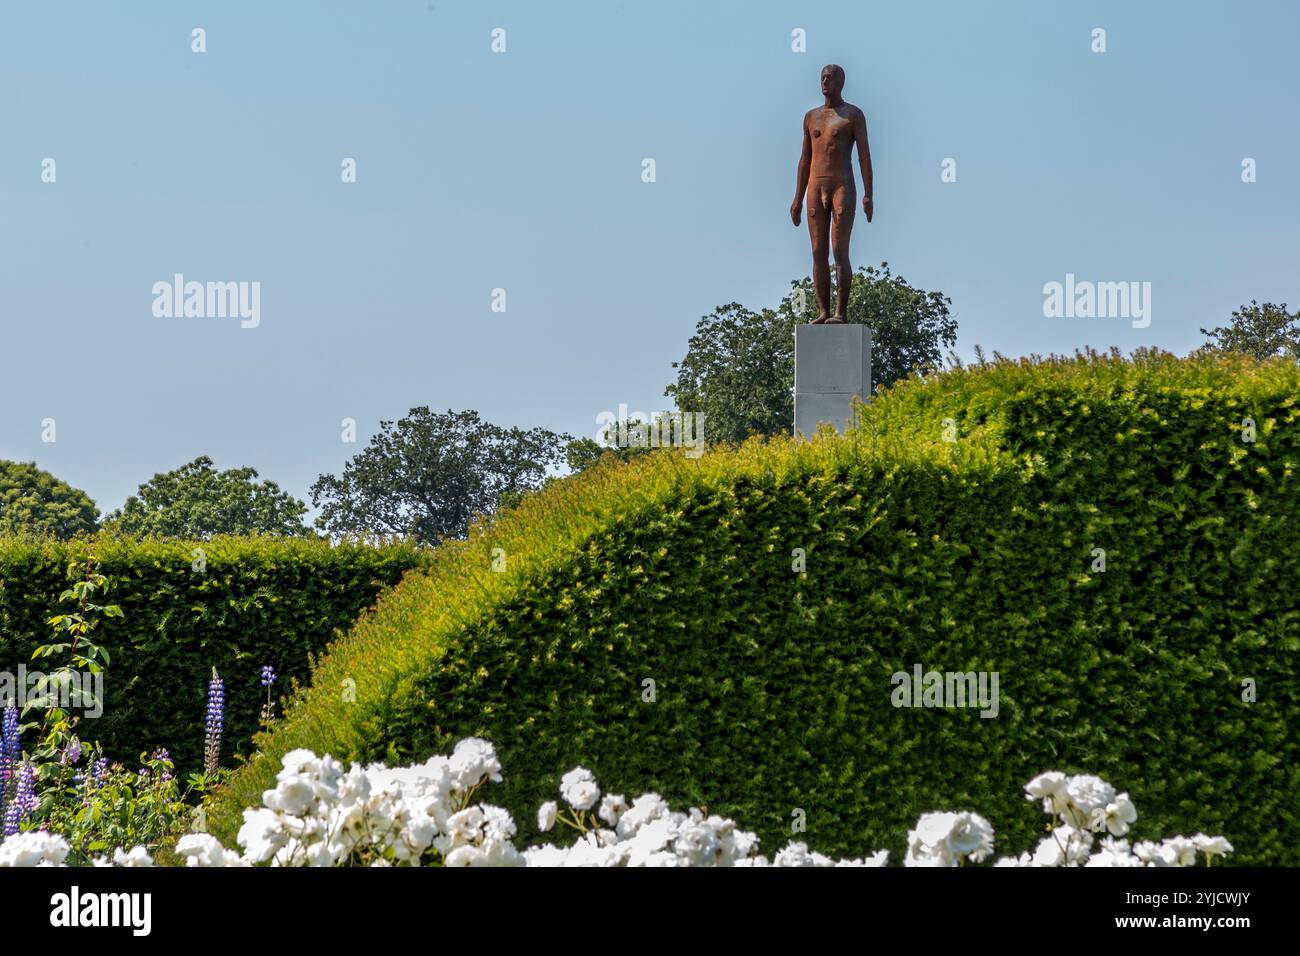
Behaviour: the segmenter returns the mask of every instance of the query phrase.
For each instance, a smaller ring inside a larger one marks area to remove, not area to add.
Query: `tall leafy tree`
[[[809,277],[791,283],[791,291],[775,310],[752,311],[735,302],[720,307],[700,320],[683,360],[674,364],[679,378],[664,390],[682,411],[704,412],[708,441],[739,442],[753,434],[770,435],[789,432],[793,421],[794,354],[793,339],[795,326],[817,317],[817,303]],[[854,276],[848,308],[848,322],[868,325],[872,331],[873,393],[910,374],[939,366],[944,351],[955,345],[957,324],[950,314],[951,300],[942,294],[916,289],[882,263],[880,267],[860,267]]]
[[[94,532],[98,526],[98,509],[86,493],[67,484],[34,464],[0,460],[0,533],[33,533],[65,539],[81,534]]]
[[[312,503],[321,510],[316,525],[334,535],[402,535],[430,545],[444,538],[464,537],[474,515],[492,513],[502,501],[516,501],[520,493],[542,486],[550,468],[565,461],[566,446],[573,437],[543,429],[504,428],[482,420],[476,411],[434,413],[427,407],[416,407],[401,421],[383,421],[368,446],[346,464],[341,475],[322,475],[311,488]]]
[[[1210,330],[1201,327],[1201,332],[1208,337],[1206,349],[1243,353],[1262,359],[1277,356],[1287,356],[1300,360],[1300,312],[1288,313],[1286,304],[1265,303],[1261,305],[1253,299],[1248,307],[1244,305],[1233,312],[1229,324]]]
[[[217,471],[209,457],[201,456],[173,471],[157,474],[126,501],[123,507],[105,518],[105,528],[137,537],[153,536],[192,539],[205,539],[217,534],[255,534],[303,535],[312,533],[303,521],[307,506],[280,489],[273,481],[257,481],[258,472],[250,467]]]

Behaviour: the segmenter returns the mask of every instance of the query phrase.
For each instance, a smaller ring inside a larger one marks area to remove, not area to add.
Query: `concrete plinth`
[[[869,400],[871,385],[871,332],[867,326],[855,324],[803,324],[795,328],[795,411],[794,432],[796,436],[810,437],[820,422],[830,422],[841,434],[852,423],[854,398]]]

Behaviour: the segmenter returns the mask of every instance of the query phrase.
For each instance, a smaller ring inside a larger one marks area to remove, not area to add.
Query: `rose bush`
[[[477,737],[460,740],[450,756],[434,756],[423,763],[399,768],[353,763],[347,768],[330,756],[297,749],[284,756],[275,787],[264,792],[261,807],[246,809],[238,836],[239,852],[227,848],[209,833],[190,833],[178,839],[174,851],[192,867],[296,866],[883,866],[889,858],[885,849],[862,858],[833,860],[793,841],[770,858],[757,853],[758,838],[729,819],[695,810],[676,812],[655,792],[628,801],[622,794],[603,794],[592,772],[579,766],[564,776],[559,789],[565,806],[550,800],[538,810],[538,827],[547,833],[562,825],[578,834],[574,843],[516,848],[516,825],[508,811],[477,799],[486,784],[502,782],[502,768],[493,745]],[[1026,795],[1054,819],[1034,852],[996,860],[995,866],[1187,866],[1232,852],[1227,839],[1199,834],[1131,845],[1124,838],[1137,815],[1130,797],[1094,775],[1069,776],[1055,771],[1039,775],[1025,786]],[[972,812],[924,813],[907,836],[904,866],[956,866],[986,861],[993,854],[994,830],[988,820]],[[69,856],[69,844],[59,835],[28,829],[0,843],[0,866],[62,866]],[[133,847],[92,859],[94,866],[150,866],[154,861],[145,847]]]

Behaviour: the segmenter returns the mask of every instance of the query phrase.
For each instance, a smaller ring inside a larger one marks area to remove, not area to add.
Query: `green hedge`
[[[217,816],[219,834],[232,840],[240,806],[258,803],[285,750],[299,746],[362,759],[415,760],[473,733],[497,743],[507,780],[486,797],[513,810],[524,841],[538,840],[533,813],[569,767],[584,764],[613,792],[659,791],[675,803],[704,805],[758,831],[769,851],[789,840],[794,810],[803,809],[812,848],[841,855],[887,847],[900,859],[905,831],[925,810],[976,809],[997,826],[999,855],[1031,848],[1046,818],[1022,796],[1022,784],[1044,769],[1097,773],[1130,793],[1139,810],[1135,839],[1201,831],[1227,835],[1239,864],[1300,864],[1300,677],[1300,373],[1294,363],[1148,355],[996,363],[900,384],[873,403],[858,433],[803,443],[781,440],[710,453],[695,461],[663,452],[559,482],[466,542],[439,549],[429,573],[410,576],[329,653],[260,758],[233,781]],[[999,672],[1000,714],[990,720],[971,710],[893,708],[891,675],[920,663],[926,670]],[[358,682],[356,702],[342,700],[337,688],[349,676]],[[792,571],[793,549],[806,550],[806,573]],[[1094,548],[1105,548],[1105,572],[1093,572]],[[1254,419],[1255,441],[1244,441],[1243,419]],[[644,701],[645,679],[655,680],[656,701]],[[1246,680],[1255,681],[1257,700],[1242,700]]]
[[[67,588],[66,567],[93,552],[113,584],[106,602],[121,605],[125,617],[103,620],[96,639],[108,649],[112,659],[104,678],[104,715],[81,723],[82,737],[103,742],[112,758],[132,762],[141,751],[166,746],[184,771],[200,769],[207,682],[215,665],[227,686],[227,730],[223,753],[247,752],[265,693],[259,683],[261,666],[271,664],[280,675],[277,697],[292,678],[306,679],[310,659],[375,601],[380,590],[397,582],[406,570],[419,566],[426,556],[411,545],[392,545],[381,548],[294,538],[227,537],[201,542],[116,539],[103,536],[66,542],[0,537],[0,668],[14,674],[20,662],[35,670],[50,670],[46,661],[30,661],[32,650],[52,637],[46,620],[59,609],[58,596]],[[195,548],[202,548],[205,568],[195,572]]]

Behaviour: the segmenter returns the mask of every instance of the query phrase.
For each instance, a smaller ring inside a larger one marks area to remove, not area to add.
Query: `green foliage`
[[[712,314],[702,317],[689,341],[686,356],[673,367],[678,369],[677,383],[666,386],[665,395],[672,398],[680,411],[705,414],[708,441],[740,443],[752,434],[775,435],[787,433],[793,420],[793,340],[795,319],[792,313],[765,309],[757,313],[735,302],[718,307]]]
[[[102,618],[123,618],[120,606],[95,603],[111,589],[111,579],[100,571],[94,555],[70,564],[66,574],[72,585],[58,596],[60,603],[72,603],[75,609],[48,619],[57,640],[34,650],[33,659],[62,661],[35,684],[21,711],[25,715],[33,710],[45,710],[40,722],[19,727],[19,746],[23,730],[38,728],[35,745],[23,751],[9,771],[15,776],[32,775],[35,806],[23,806],[11,822],[21,829],[45,828],[69,841],[71,864],[90,865],[95,857],[110,857],[115,849],[142,846],[153,848],[182,821],[187,810],[174,777],[170,755],[164,749],[141,758],[142,768],[136,773],[104,758],[100,744],[85,748],[76,731],[81,718],[65,707],[98,714],[102,701],[79,680],[79,675],[102,675],[111,658],[107,650],[93,642],[92,635]],[[0,802],[19,798],[19,786],[10,780]]]
[[[793,339],[795,326],[817,317],[818,307],[810,278],[796,281],[777,309],[754,312],[735,302],[722,306],[700,320],[683,361],[674,364],[679,379],[664,390],[682,411],[705,412],[708,441],[738,443],[755,434],[769,436],[789,433],[793,416]],[[949,314],[950,300],[939,293],[916,289],[882,263],[879,269],[861,266],[853,277],[847,320],[872,328],[873,389],[885,388],[908,375],[938,367],[944,350],[955,343],[957,323]]]
[[[1288,313],[1286,304],[1277,305],[1272,303],[1259,304],[1253,299],[1250,304],[1234,311],[1229,325],[1209,330],[1202,328],[1201,332],[1209,338],[1205,348],[1247,354],[1259,360],[1281,355],[1300,361],[1300,313]]]
[[[667,411],[660,411],[654,418],[652,428],[649,417],[639,418],[634,414],[625,421],[606,425],[601,442],[588,438],[577,439],[569,442],[565,450],[566,463],[572,473],[582,472],[597,464],[609,462],[625,462],[655,450],[651,443],[651,435],[667,436],[682,428],[680,418]]]
[[[566,463],[571,472],[580,472],[587,469],[601,460],[607,454],[613,454],[614,450],[590,438],[583,437],[570,442],[566,447]]]
[[[165,750],[140,756],[141,767],[133,772],[120,763],[109,763],[98,776],[92,771],[101,754],[98,749],[80,752],[75,761],[70,757],[41,764],[38,771],[40,803],[23,829],[43,826],[67,839],[71,850],[68,865],[88,865],[94,856],[112,856],[114,849],[142,846],[154,850],[188,820],[190,812],[173,771],[173,764]]]
[[[0,538],[0,670],[15,674],[20,663],[30,671],[53,669],[32,654],[48,641],[50,611],[64,588],[65,568],[94,554],[98,572],[113,578],[113,601],[126,615],[102,617],[94,631],[96,648],[111,654],[112,665],[104,677],[103,716],[82,722],[82,733],[100,740],[111,759],[119,760],[160,747],[168,747],[181,769],[201,768],[206,686],[215,665],[227,680],[225,753],[246,752],[264,702],[259,669],[270,664],[285,679],[305,679],[312,657],[374,601],[379,591],[428,559],[414,544],[392,544],[381,548],[303,538],[219,537],[203,542],[99,537],[63,543],[46,539]],[[76,625],[75,615],[60,622]]]
[[[67,571],[71,586],[59,595],[59,602],[72,602],[76,607],[71,612],[52,616],[47,623],[54,631],[56,640],[39,646],[31,654],[32,660],[52,659],[51,663],[59,661],[52,671],[44,672],[31,688],[30,693],[21,710],[22,717],[37,709],[45,711],[41,729],[42,739],[34,753],[39,759],[52,760],[75,739],[73,733],[77,719],[60,705],[88,712],[101,712],[103,702],[93,689],[87,689],[80,675],[101,675],[111,658],[108,650],[92,641],[92,634],[102,618],[120,618],[124,615],[118,605],[101,605],[94,602],[96,597],[107,593],[111,585],[108,577],[100,573],[93,555],[83,561],[70,564]]]
[[[216,471],[210,458],[202,456],[172,472],[158,474],[139,488],[138,493],[128,498],[123,508],[109,515],[104,521],[105,529],[142,538],[148,536],[203,540],[219,534],[231,535],[254,534],[302,535],[311,533],[302,520],[307,507],[270,481],[257,482],[258,472],[250,467]]]
[[[63,539],[94,532],[98,526],[98,510],[93,501],[83,492],[68,485],[33,464],[0,460],[0,534],[16,534],[25,533],[51,536]]]
[[[481,420],[475,411],[436,413],[419,406],[398,422],[384,421],[368,446],[345,465],[342,476],[322,475],[311,489],[312,504],[321,508],[317,525],[335,535],[404,535],[424,544],[465,535],[470,521],[477,515],[494,512],[503,498],[510,504],[545,481],[547,469],[563,461],[565,444],[573,438],[544,429],[504,428]]]
[[[971,809],[999,822],[998,853],[1028,850],[1042,827],[1040,809],[1021,797],[1022,784],[1044,769],[1096,773],[1132,794],[1141,809],[1134,838],[1221,832],[1235,845],[1234,864],[1300,864],[1300,741],[1293,724],[1300,707],[1300,371],[1293,362],[1140,354],[994,363],[901,382],[870,405],[858,432],[798,443],[786,438],[713,451],[696,460],[656,454],[558,481],[463,541],[436,549],[428,572],[410,576],[323,659],[253,763],[235,774],[213,814],[214,830],[232,841],[242,806],[257,805],[284,752],[299,746],[349,759],[419,760],[472,733],[496,743],[507,780],[496,800],[514,812],[524,843],[538,840],[532,814],[570,767],[585,765],[613,792],[658,791],[673,803],[701,804],[758,831],[769,851],[788,841],[793,810],[805,810],[809,845],[838,856],[887,847],[899,858],[904,834],[922,811]],[[927,670],[1000,672],[1000,714],[987,720],[972,709],[894,709],[891,675],[920,663]],[[339,699],[344,678],[356,678],[355,703]]]

